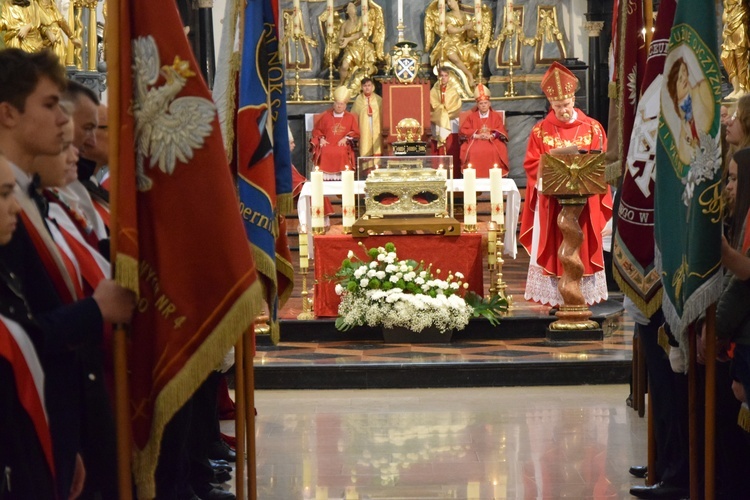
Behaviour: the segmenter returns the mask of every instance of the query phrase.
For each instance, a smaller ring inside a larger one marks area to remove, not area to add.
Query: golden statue
[[[343,51],[341,62],[339,67],[340,79],[340,85],[346,85],[354,93],[358,93],[360,89],[360,80],[366,76],[371,76],[377,72],[376,63],[385,60],[385,55],[383,50],[385,38],[385,28],[382,8],[371,0],[368,0],[368,11],[367,28],[363,29],[363,18],[357,14],[357,8],[354,2],[349,2],[346,7],[347,19],[337,26],[338,37],[330,47],[326,47],[326,56],[331,49],[334,59]]]
[[[35,0],[5,0],[0,11],[0,30],[4,32],[4,40],[6,48],[17,48],[29,52],[41,51],[44,46],[44,40],[42,36],[42,28],[47,22],[46,16]]]
[[[65,64],[67,53],[67,44],[62,36],[62,32],[68,37],[75,47],[81,47],[82,43],[80,38],[75,37],[67,23],[58,9],[54,0],[37,0],[40,10],[45,14],[43,22],[42,30],[44,37],[44,47],[49,48],[57,55],[63,65]]]
[[[438,6],[438,1],[434,0],[426,9],[424,25],[425,35],[425,51],[430,50],[436,35],[440,38],[430,54],[430,65],[435,66],[452,66],[458,69],[465,78],[468,92],[473,92],[475,78],[479,70],[483,55],[489,44],[492,34],[492,15],[490,10],[486,5],[482,5],[481,27],[478,38],[474,28],[474,22],[472,17],[461,11],[459,0],[446,0],[449,9],[444,15],[444,32],[441,32],[441,17]]]
[[[733,87],[733,91],[726,98],[734,99],[747,92],[750,87],[748,72],[748,9],[743,0],[724,0],[724,8],[722,19],[724,25],[722,49],[720,57],[728,74],[729,80]]]

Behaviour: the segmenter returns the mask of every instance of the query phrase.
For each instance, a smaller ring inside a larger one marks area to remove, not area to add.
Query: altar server
[[[361,80],[362,91],[355,100],[351,111],[358,119],[358,123],[360,131],[359,146],[359,156],[378,156],[382,155],[382,125],[381,112],[382,98],[374,92],[375,88],[372,78],[366,77]]]

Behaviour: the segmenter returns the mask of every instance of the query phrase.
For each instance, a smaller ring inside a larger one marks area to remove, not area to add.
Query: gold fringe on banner
[[[746,403],[742,403],[740,410],[739,410],[737,423],[740,428],[746,432],[750,433],[750,409]]]
[[[138,498],[155,498],[156,494],[154,477],[165,427],[176,413],[203,383],[210,372],[216,369],[224,355],[236,344],[240,336],[248,331],[256,317],[262,309],[263,303],[261,285],[257,279],[254,284],[244,292],[227,312],[221,321],[174,378],[162,390],[155,401],[151,435],[145,449],[134,451],[134,475],[136,482]]]
[[[293,199],[292,193],[285,193],[277,196],[277,209],[280,214],[287,215],[292,214],[294,210]]]
[[[115,279],[118,284],[125,288],[134,292],[139,299],[139,277],[138,262],[133,257],[119,252],[116,257],[115,268]]]

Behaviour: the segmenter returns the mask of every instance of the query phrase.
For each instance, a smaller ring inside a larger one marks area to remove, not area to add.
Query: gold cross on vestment
[[[344,129],[340,122],[338,123],[337,123],[333,126],[332,131],[335,136],[342,135],[343,135]]]

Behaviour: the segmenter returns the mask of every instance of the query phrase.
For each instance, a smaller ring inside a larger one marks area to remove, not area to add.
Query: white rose
[[[369,283],[369,279],[365,278],[364,278],[359,281],[360,287],[365,288],[367,287]]]
[[[336,284],[335,287],[335,292],[337,295],[341,295],[342,294],[344,289],[342,285],[340,284]]]
[[[371,279],[375,277],[377,273],[378,272],[373,269],[370,269],[367,273],[367,277]]]
[[[350,259],[352,259],[354,256],[354,252],[351,250],[349,250],[347,254],[347,258]]]
[[[378,254],[377,259],[378,261],[383,262],[386,258],[386,256],[385,255],[381,253],[382,254]]]
[[[396,282],[397,284],[399,280],[398,276],[394,275],[389,278],[389,281],[395,284]]]

